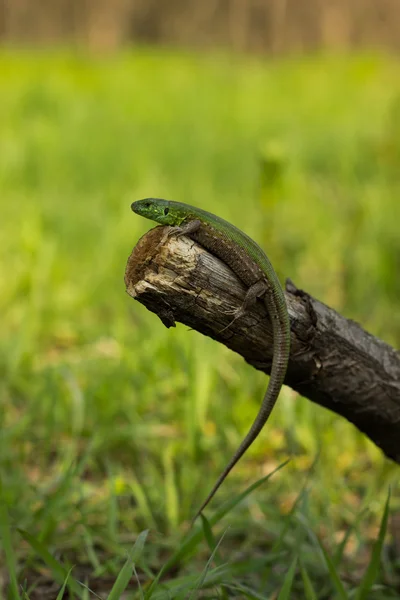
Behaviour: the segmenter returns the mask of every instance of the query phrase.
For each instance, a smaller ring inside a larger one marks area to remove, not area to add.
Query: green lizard
[[[259,298],[263,299],[272,325],[273,335],[273,356],[270,380],[260,409],[249,431],[232,458],[216,482],[213,488],[201,506],[194,519],[200,514],[210,501],[228,474],[256,438],[266,422],[272,410],[284,381],[288,363],[290,348],[290,323],[284,294],[277,276],[268,258],[261,248],[248,236],[230,223],[208,212],[183,203],[152,198],[132,202],[131,208],[137,214],[163,225],[171,226],[166,235],[188,236],[227,264],[236,275],[248,288],[243,305],[235,315],[234,320],[240,317]]]

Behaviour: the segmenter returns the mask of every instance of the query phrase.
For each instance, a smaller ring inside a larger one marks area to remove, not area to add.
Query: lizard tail
[[[218,479],[210,492],[192,520],[192,525],[211,500],[229,473],[259,434],[266,422],[275,404],[284,381],[288,363],[290,351],[290,323],[284,296],[271,290],[271,292],[264,295],[264,301],[272,324],[273,336],[273,355],[270,378],[268,386],[258,414],[250,429],[232,458]]]

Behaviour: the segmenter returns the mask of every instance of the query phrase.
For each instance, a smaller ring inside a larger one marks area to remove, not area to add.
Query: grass
[[[400,179],[400,83],[398,63],[386,57],[317,57],[279,62],[138,50],[101,60],[70,53],[29,53],[3,50],[0,56],[0,256],[0,423],[0,599],[64,597],[101,598],[400,598],[399,563],[386,504],[390,484],[392,519],[400,507],[398,469],[346,421],[285,389],[266,429],[220,490],[202,522],[189,531],[189,519],[244,435],[257,410],[267,379],[225,348],[181,326],[171,332],[124,293],[123,274],[128,254],[149,225],[132,214],[129,207],[132,200],[151,195],[186,201],[209,209],[240,225],[267,250],[281,277],[290,276],[297,284],[395,346],[400,342],[399,284],[400,240],[398,235]],[[258,480],[249,494],[240,495]]]

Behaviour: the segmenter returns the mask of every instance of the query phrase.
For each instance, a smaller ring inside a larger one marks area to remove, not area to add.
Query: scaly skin
[[[228,265],[236,275],[248,288],[243,307],[236,314],[235,319],[240,317],[259,297],[263,299],[272,324],[273,336],[273,357],[269,384],[259,411],[248,433],[201,506],[194,519],[200,514],[212,498],[228,474],[256,438],[266,422],[278,397],[285,378],[290,352],[290,322],[285,299],[279,280],[267,256],[257,244],[243,232],[226,221],[210,213],[183,203],[158,199],[150,198],[134,202],[131,207],[135,213],[161,224],[172,226],[167,235],[185,235],[197,242]]]

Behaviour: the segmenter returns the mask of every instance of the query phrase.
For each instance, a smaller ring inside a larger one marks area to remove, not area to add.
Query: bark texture
[[[390,458],[400,464],[400,353],[365,331],[359,324],[346,318],[301,290],[288,279],[285,292],[291,323],[291,355],[285,383],[302,395],[346,418],[365,434]],[[246,315],[236,321],[225,331],[220,331],[232,321],[231,313],[242,304],[246,290],[242,284],[225,264],[186,237],[168,239],[161,243],[165,227],[155,227],[140,239],[128,260],[125,276],[125,283],[128,294],[156,313],[167,327],[175,326],[175,321],[179,321],[218,341],[238,353],[252,366],[269,374],[272,355],[272,333],[270,323],[262,302]]]

